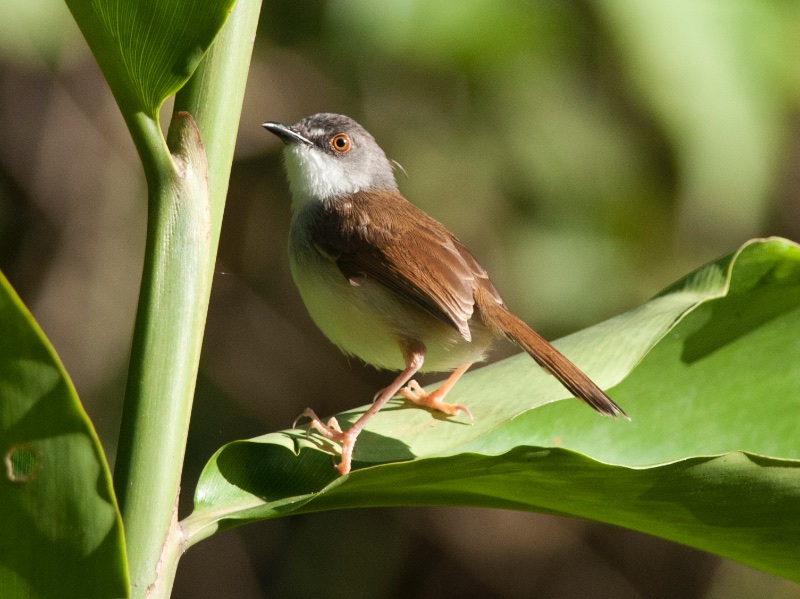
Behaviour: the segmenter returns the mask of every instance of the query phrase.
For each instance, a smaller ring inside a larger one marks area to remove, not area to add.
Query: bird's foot
[[[400,396],[418,405],[444,413],[450,416],[454,416],[464,412],[469,418],[472,423],[474,419],[469,408],[460,404],[452,404],[444,402],[443,399],[449,389],[449,387],[443,391],[443,386],[429,393],[425,391],[415,380],[410,380],[406,386],[399,391]]]
[[[294,421],[293,426],[296,428],[298,421],[303,418],[309,418],[308,431],[315,430],[327,439],[341,444],[341,453],[342,459],[339,464],[334,464],[334,468],[342,475],[349,474],[351,467],[352,452],[358,434],[342,430],[336,418],[332,417],[325,423],[320,419],[312,409],[306,408],[300,416]]]

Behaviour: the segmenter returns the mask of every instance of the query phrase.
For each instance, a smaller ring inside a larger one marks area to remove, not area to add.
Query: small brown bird
[[[494,339],[504,336],[518,345],[576,396],[602,414],[615,417],[626,413],[575,365],[507,309],[484,269],[444,226],[407,201],[399,192],[390,162],[371,135],[348,116],[324,113],[308,117],[291,126],[269,121],[262,125],[285,143],[285,161],[292,197],[292,216],[289,246],[291,272],[311,317],[324,334],[344,352],[378,368],[401,371],[394,381],[377,394],[371,408],[344,432],[333,418],[326,424],[309,408],[303,414],[311,419],[310,426],[329,439],[341,443],[341,461],[335,468],[343,475],[350,471],[353,447],[361,430],[386,402],[397,394],[417,404],[452,416],[463,412],[472,418],[468,407],[444,402],[445,395],[474,362],[482,360]],[[449,378],[434,391],[426,393],[412,377],[418,372],[453,371]]]

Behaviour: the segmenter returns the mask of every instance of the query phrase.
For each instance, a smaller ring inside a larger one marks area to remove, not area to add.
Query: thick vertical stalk
[[[114,480],[126,530],[132,597],[169,598],[178,562],[184,547],[184,536],[176,514],[179,486],[212,276],[245,84],[261,0],[238,0],[229,18],[198,69],[176,99],[175,114],[168,139],[173,165],[146,154],[159,151],[152,135],[137,144],[146,167],[149,160],[154,168],[148,169],[149,201],[148,232],[144,271]]]
[[[149,207],[146,252],[115,473],[115,485],[124,520],[132,591],[131,597],[145,597],[163,566],[161,555],[176,516],[175,512],[210,286],[210,280],[207,267],[210,253],[210,216],[205,155],[195,123],[186,112],[174,117],[167,140],[172,158],[171,168],[160,168],[157,179],[149,179]]]

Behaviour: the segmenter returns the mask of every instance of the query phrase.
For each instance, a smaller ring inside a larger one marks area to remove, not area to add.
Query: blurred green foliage
[[[345,97],[339,104],[364,122],[410,175],[401,185],[408,196],[456,229],[491,267],[512,306],[559,332],[593,322],[641,300],[687,268],[731,250],[745,238],[775,232],[793,234],[794,224],[780,221],[780,201],[790,201],[796,190],[786,188],[787,153],[793,143],[792,117],[800,97],[797,41],[800,30],[800,9],[795,2],[658,1],[618,0],[567,3],[470,0],[454,5],[421,1],[385,2],[334,0],[321,6],[317,21],[307,17],[293,26],[286,22],[299,9],[285,1],[266,6],[264,18],[280,45],[301,56],[309,69],[318,69]],[[268,115],[292,120],[330,104],[302,101],[303,109]]]

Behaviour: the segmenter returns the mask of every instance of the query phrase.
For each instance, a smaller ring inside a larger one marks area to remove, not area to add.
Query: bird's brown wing
[[[461,243],[441,224],[411,204],[396,192],[361,192],[333,202],[321,211],[312,230],[312,240],[321,251],[335,262],[342,273],[353,285],[360,285],[367,276],[443,321],[455,327],[466,340],[472,339],[468,323],[473,314],[475,302],[474,291],[479,285],[501,304],[499,296],[482,268]]]

